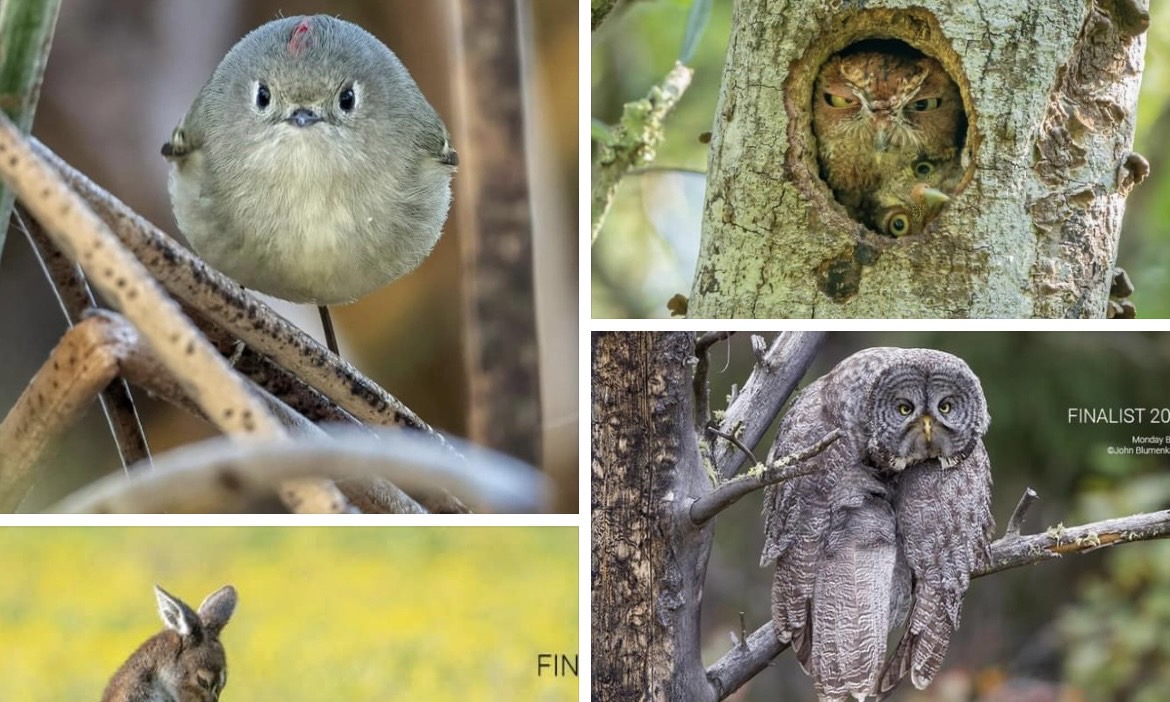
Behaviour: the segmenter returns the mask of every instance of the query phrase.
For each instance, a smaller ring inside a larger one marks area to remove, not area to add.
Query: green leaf
[[[61,0],[1,0],[0,5],[0,105],[19,128],[27,133],[31,126]],[[2,249],[14,198],[7,188],[0,190],[0,231],[0,252]]]

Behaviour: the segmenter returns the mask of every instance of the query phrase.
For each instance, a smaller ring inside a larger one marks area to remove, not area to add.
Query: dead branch
[[[719,429],[725,433],[734,434],[747,446],[756,446],[812,362],[818,349],[824,338],[825,332],[784,332],[776,338],[765,355],[765,363],[757,365],[735,400],[728,408]],[[744,455],[728,443],[716,443],[712,452],[716,474],[722,479],[733,477],[743,464]]]
[[[1170,537],[1170,509],[1153,513],[1139,514],[1069,528],[1055,527],[1044,533],[1025,536],[1007,536],[991,544],[991,564],[974,573],[972,577],[981,577],[1013,568],[1051,560],[1066,554],[1082,553],[1120,544]],[[770,620],[752,633],[745,647],[735,647],[707,669],[707,678],[715,689],[717,699],[724,699],[757,674],[789,645],[780,643]]]
[[[693,524],[700,526],[712,519],[720,512],[751,492],[773,484],[807,474],[817,469],[816,466],[801,465],[804,461],[822,452],[844,435],[840,429],[835,429],[814,444],[799,451],[775,460],[762,470],[754,468],[747,473],[719,484],[709,493],[695,500],[690,506],[690,517]]]
[[[709,350],[711,346],[719,341],[728,339],[734,332],[727,331],[707,332],[695,340],[695,356],[697,360],[692,384],[695,401],[695,427],[697,432],[702,432],[710,421],[710,396],[708,380],[709,362]]]
[[[348,479],[383,478],[409,492],[446,489],[479,511],[523,512],[536,511],[549,505],[553,493],[544,475],[526,465],[495,452],[461,445],[467,460],[420,434],[397,432],[392,439],[349,430],[328,437],[304,436],[282,441],[243,444],[217,439],[186,446],[155,458],[156,470],[127,477],[115,474],[87,486],[54,507],[53,512],[119,513],[271,511],[277,504],[273,498],[275,487],[284,481],[318,475],[331,477],[344,485]],[[417,511],[417,506],[399,505],[403,512]]]

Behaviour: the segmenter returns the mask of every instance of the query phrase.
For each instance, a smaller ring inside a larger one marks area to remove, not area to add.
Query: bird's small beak
[[[911,197],[921,205],[925,207],[926,211],[932,214],[936,213],[945,204],[950,200],[949,196],[937,189],[929,187],[922,183],[918,183],[911,189]]]
[[[312,110],[302,107],[294,110],[285,121],[298,127],[306,127],[316,123],[322,121],[322,117]]]
[[[930,444],[932,440],[932,419],[929,415],[924,415],[921,420],[923,431],[927,444]]]

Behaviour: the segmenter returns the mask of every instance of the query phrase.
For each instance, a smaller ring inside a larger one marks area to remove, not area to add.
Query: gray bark
[[[1138,89],[1143,67],[1148,0],[974,0],[869,0],[865,2],[806,0],[739,0],[735,7],[727,62],[714,126],[699,263],[690,300],[690,315],[698,318],[767,317],[1105,317],[1126,193],[1144,177],[1144,161],[1131,153]],[[819,177],[810,114],[813,81],[823,60],[857,40],[874,37],[897,38],[938,59],[959,83],[969,120],[964,156],[969,167],[952,201],[924,234],[897,239],[882,236],[851,220]]]

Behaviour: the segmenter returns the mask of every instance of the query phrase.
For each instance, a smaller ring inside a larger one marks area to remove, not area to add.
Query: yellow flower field
[[[576,661],[578,639],[577,530],[573,528],[308,528],[0,528],[0,701],[99,700],[108,678],[141,642],[162,629],[152,588],[156,582],[193,607],[219,586],[233,584],[240,601],[222,636],[230,674],[222,702],[501,700],[577,700],[578,679],[572,675],[553,676],[549,667],[538,676],[538,656],[546,653]]]

